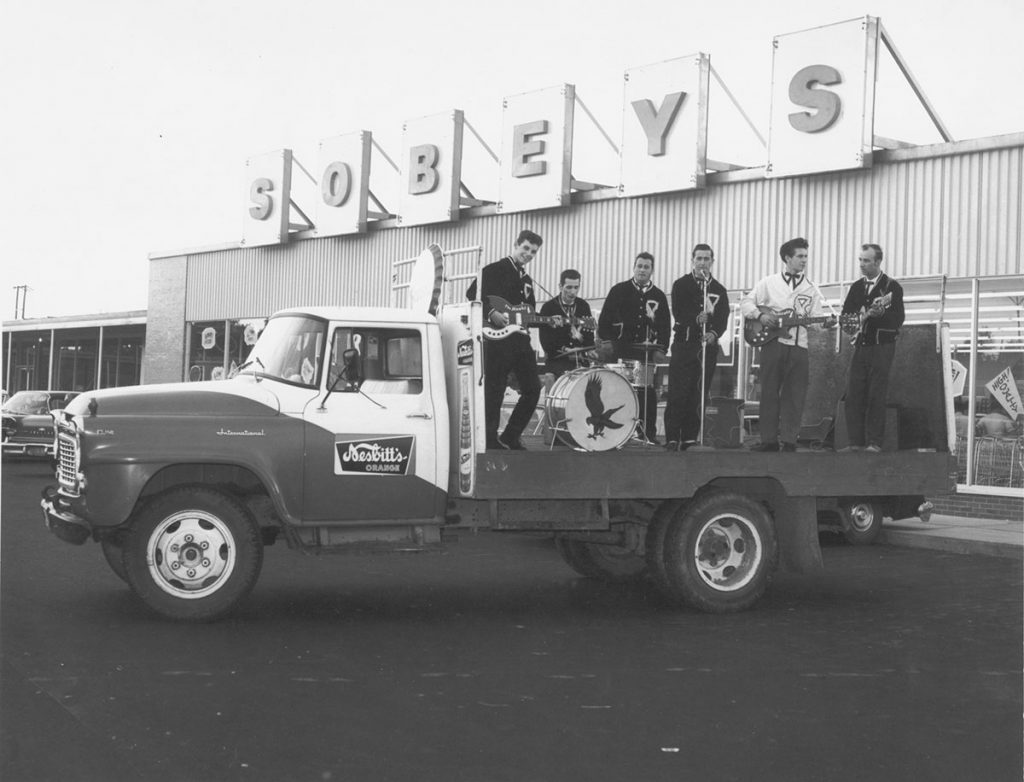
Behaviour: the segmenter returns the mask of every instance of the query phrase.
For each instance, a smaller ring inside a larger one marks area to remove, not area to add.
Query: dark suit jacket
[[[852,285],[844,302],[842,312],[846,314],[863,312],[878,298],[891,294],[891,301],[881,317],[865,319],[856,344],[863,345],[885,344],[895,342],[899,329],[905,321],[903,290],[899,283],[882,273],[869,294],[865,292],[865,282],[862,278]]]

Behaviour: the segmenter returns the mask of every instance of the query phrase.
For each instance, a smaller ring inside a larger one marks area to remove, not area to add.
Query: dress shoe
[[[665,451],[675,452],[681,450],[680,446],[680,442],[675,440],[669,440],[665,446]]]
[[[846,453],[858,451],[863,450],[863,446],[851,445],[845,447],[838,450],[837,453]]]
[[[510,450],[527,450],[519,438],[511,436],[506,433],[503,433],[497,437],[500,447]]]
[[[684,451],[698,444],[696,440],[685,440],[680,443],[679,448],[680,451]]]
[[[780,450],[783,452],[796,452],[797,448],[796,443],[790,443],[782,442]]]
[[[881,447],[875,444],[871,444],[864,448],[865,452],[875,453],[879,453],[882,451]]]
[[[779,444],[776,442],[762,442],[762,443],[752,446],[749,450],[753,452],[779,452]]]

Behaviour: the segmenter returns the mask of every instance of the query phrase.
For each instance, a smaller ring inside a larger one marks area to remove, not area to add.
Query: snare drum
[[[654,385],[656,364],[652,362],[645,365],[641,360],[624,360],[618,363],[606,364],[606,368],[622,376],[632,387],[645,387]]]
[[[602,451],[620,448],[631,438],[637,424],[638,406],[636,394],[628,381],[621,375],[606,368],[590,368],[572,371],[560,376],[552,386],[546,398],[546,412],[548,424],[565,444],[588,451]]]

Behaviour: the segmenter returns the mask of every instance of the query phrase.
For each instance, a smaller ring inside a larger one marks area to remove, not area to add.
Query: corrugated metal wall
[[[364,235],[322,239],[296,239],[281,247],[213,251],[188,255],[186,321],[263,316],[283,307],[301,305],[383,305],[388,302],[392,261],[415,256],[431,241],[447,249],[482,244],[485,263],[506,253],[520,228],[528,227],[542,235],[545,245],[530,271],[544,289],[555,291],[559,270],[571,266],[583,272],[583,297],[599,301],[611,285],[630,276],[633,257],[643,249],[656,256],[655,281],[665,291],[688,267],[689,252],[695,242],[709,242],[717,253],[716,275],[731,290],[744,290],[779,265],[777,249],[783,240],[800,235],[811,242],[810,276],[820,284],[857,277],[856,252],[860,243],[873,240],[886,250],[886,271],[897,277],[943,274],[953,277],[1022,274],[1022,173],[1024,169],[1024,136],[1017,134],[1004,143],[945,145],[941,154],[925,158],[916,150],[882,153],[872,169],[769,181],[752,172],[712,175],[707,189],[632,199],[583,197],[569,208],[500,216],[487,208],[474,210],[456,223],[412,228],[380,226]]]

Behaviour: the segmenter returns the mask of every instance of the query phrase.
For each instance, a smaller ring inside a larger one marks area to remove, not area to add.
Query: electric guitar
[[[843,314],[841,322],[842,328],[845,333],[851,336],[850,344],[854,346],[862,332],[864,325],[868,319],[868,315],[872,313],[880,315],[891,306],[892,292],[890,291],[872,301],[870,305],[863,306],[859,312]]]
[[[483,336],[490,340],[501,340],[514,333],[527,333],[529,326],[544,325],[556,326],[568,324],[586,330],[595,330],[597,326],[596,320],[592,317],[570,318],[563,316],[543,316],[536,314],[529,305],[512,305],[506,300],[498,296],[488,296],[488,303],[491,309],[507,315],[510,321],[504,328],[498,328],[491,325],[488,319],[483,327]]]
[[[774,314],[779,317],[779,324],[775,326],[768,326],[755,319],[744,319],[744,339],[751,346],[760,347],[785,335],[790,328],[797,326],[805,326],[832,320],[832,315],[805,317],[794,315],[792,309],[778,311],[762,305],[759,309],[761,313]]]

